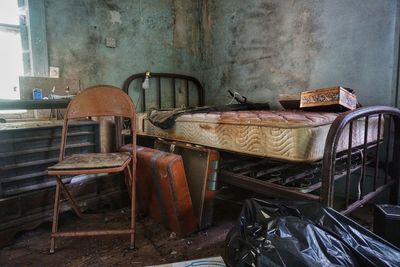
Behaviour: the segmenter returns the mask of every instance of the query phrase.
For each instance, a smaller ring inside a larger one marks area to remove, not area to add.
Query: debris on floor
[[[51,223],[46,223],[33,230],[24,232],[18,235],[13,243],[6,247],[0,249],[0,266],[69,266],[73,267],[86,266],[151,266],[218,256],[223,254],[226,235],[233,226],[240,212],[240,205],[228,204],[232,206],[227,209],[227,203],[216,201],[216,209],[214,225],[207,229],[187,236],[183,236],[167,230],[158,223],[149,218],[137,218],[136,250],[130,250],[128,236],[111,236],[79,238],[66,238],[57,240],[57,248],[55,254],[49,255]],[[120,210],[107,213],[106,220],[95,217],[83,220],[79,219],[72,213],[63,213],[60,228],[64,230],[85,229],[92,227],[99,227],[99,223],[104,224],[104,228],[116,228],[129,223],[129,217]]]

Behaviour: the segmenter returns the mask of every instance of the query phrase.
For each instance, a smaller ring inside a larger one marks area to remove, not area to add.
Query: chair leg
[[[78,217],[83,218],[84,216],[80,210],[78,205],[66,187],[63,183],[60,176],[57,176],[57,180],[62,188],[64,193],[66,194],[68,200],[70,201],[71,205]]]
[[[131,187],[131,230],[133,230],[130,236],[130,249],[134,249],[135,247],[135,225],[136,209],[136,205],[135,196],[136,198],[135,189],[135,178],[133,173],[131,172],[130,167],[131,166],[127,166],[126,171],[127,172]]]
[[[58,227],[59,209],[59,205],[60,189],[60,185],[58,179],[57,179],[55,195],[54,206],[53,216],[52,229],[52,234],[56,233],[58,231]],[[55,237],[51,236],[50,252],[52,255],[55,251]]]

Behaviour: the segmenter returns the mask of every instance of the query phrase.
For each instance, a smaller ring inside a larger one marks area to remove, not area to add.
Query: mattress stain
[[[199,124],[199,127],[202,129],[207,130],[211,130],[212,128],[210,125],[206,124]]]

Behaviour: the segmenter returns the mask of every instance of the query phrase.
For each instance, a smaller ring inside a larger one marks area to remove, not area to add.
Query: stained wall
[[[200,79],[206,89],[206,104],[221,104],[229,102],[228,89],[242,93],[254,101],[271,101],[276,108],[279,94],[299,92],[313,88],[341,85],[356,89],[360,100],[364,105],[379,104],[393,105],[396,95],[398,35],[398,6],[396,0],[254,0],[250,1],[234,0],[134,0],[73,0],[65,1],[45,0],[45,5],[49,66],[60,66],[61,78],[80,79],[82,88],[94,84],[103,83],[121,86],[124,79],[131,74],[148,70],[160,72],[174,72],[192,75]],[[118,43],[116,48],[105,47],[105,37],[114,37]]]
[[[203,0],[201,7],[201,30],[202,71],[201,78],[207,89],[206,101],[211,104],[230,102],[226,91],[230,89],[240,92],[254,101],[271,101],[276,106],[279,93],[289,93],[316,88],[340,85],[356,89],[360,100],[364,105],[379,104],[393,104],[395,87],[395,72],[397,67],[396,22],[398,12],[395,0],[384,0],[380,1],[368,0],[255,0],[251,1],[229,0],[225,1]]]
[[[198,65],[196,61],[199,53],[198,39],[199,35],[197,1],[173,0],[71,0],[65,1],[45,0],[46,22],[46,27],[49,57],[49,66],[60,66],[60,74],[61,78],[80,79],[82,88],[99,83],[121,86],[124,80],[131,74],[150,70],[154,72],[174,72],[192,74],[192,70]],[[116,39],[116,48],[105,47],[105,37],[111,37]]]

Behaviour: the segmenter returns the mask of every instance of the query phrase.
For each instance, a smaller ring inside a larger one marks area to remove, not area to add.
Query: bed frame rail
[[[322,176],[321,201],[325,206],[334,207],[335,179],[337,175],[336,164],[339,139],[344,135],[348,127],[348,137],[344,136],[342,138],[348,138],[347,161],[345,172],[344,191],[344,208],[341,213],[347,214],[369,201],[383,191],[390,188],[390,202],[398,205],[399,193],[400,165],[400,109],[384,106],[375,106],[371,107],[365,107],[339,115],[333,123],[327,136],[322,167]],[[364,138],[364,144],[356,149],[361,155],[360,164],[356,175],[352,166],[352,156],[355,150],[352,146],[353,128],[355,120],[365,119]],[[369,120],[374,117],[378,119],[378,127],[376,141],[367,143],[368,138]],[[355,199],[351,194],[352,189],[356,188],[357,193]]]

